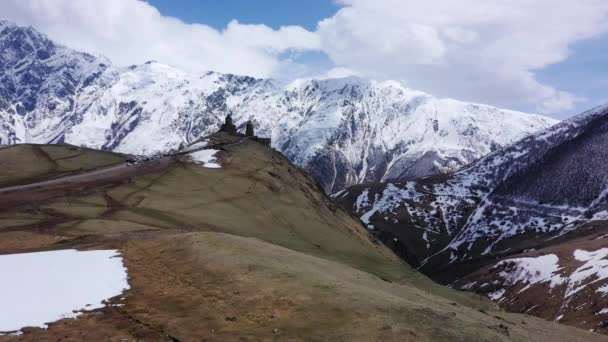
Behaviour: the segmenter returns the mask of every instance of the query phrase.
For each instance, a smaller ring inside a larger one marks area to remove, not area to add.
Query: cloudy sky
[[[154,60],[194,72],[209,70],[283,79],[302,77],[339,77],[351,75],[381,79],[397,79],[411,87],[437,95],[527,111],[543,113],[562,118],[608,101],[608,27],[608,0],[255,0],[1,0],[0,18],[34,26],[54,39],[71,47],[107,56],[117,64],[129,65]]]

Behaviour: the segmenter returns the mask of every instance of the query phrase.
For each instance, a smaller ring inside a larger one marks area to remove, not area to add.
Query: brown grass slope
[[[47,329],[26,329],[22,336],[3,336],[0,340],[46,341],[117,340],[242,341],[299,340],[323,341],[601,341],[605,337],[527,316],[496,312],[486,300],[437,285],[404,264],[386,248],[372,239],[356,219],[334,206],[306,173],[291,164],[281,155],[252,141],[224,135],[211,138],[220,150],[221,169],[208,169],[191,162],[184,156],[170,158],[147,165],[122,168],[123,156],[94,152],[72,155],[74,146],[59,146],[51,153],[38,153],[50,147],[30,145],[0,149],[0,163],[14,165],[11,158],[16,158],[21,172],[0,170],[3,186],[39,182],[70,172],[86,173],[90,170],[111,167],[118,171],[95,182],[83,176],[64,179],[53,186],[52,195],[35,187],[17,189],[10,193],[11,198],[28,198],[27,203],[3,201],[0,188],[0,254],[66,248],[90,249],[117,248],[122,253],[129,272],[131,288],[123,297],[112,300],[123,305],[85,313],[78,319],[57,321]],[[55,167],[64,156],[71,161]]]

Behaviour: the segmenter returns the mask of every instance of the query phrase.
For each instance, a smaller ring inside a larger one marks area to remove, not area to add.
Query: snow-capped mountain
[[[427,246],[422,253],[415,253],[417,260],[409,260],[424,267],[429,261],[443,259],[451,264],[505,251],[512,238],[518,239],[521,234],[530,233],[537,235],[561,235],[592,219],[608,219],[608,157],[604,152],[608,148],[605,130],[608,131],[608,106],[598,108],[562,122],[548,129],[527,137],[516,143],[487,155],[463,170],[447,176],[423,178],[417,181],[386,183],[356,186],[332,195],[347,205],[353,204],[353,209],[370,228],[408,223],[414,230],[420,232],[417,238],[410,237],[407,242]]]
[[[33,29],[0,22],[0,143],[68,143],[135,154],[147,154],[175,149],[216,131],[228,113],[232,114],[237,125],[242,128],[248,119],[253,119],[258,135],[271,137],[274,146],[297,164],[307,169],[329,193],[353,184],[400,179],[411,179],[431,174],[451,172],[499,148],[555,123],[554,119],[481,105],[437,98],[405,87],[394,80],[380,82],[356,78],[313,80],[298,80],[287,83],[269,79],[262,79],[211,72],[191,74],[154,62],[126,67],[113,66],[107,59],[78,52],[57,44]]]
[[[604,296],[608,288],[608,234],[608,129],[608,105],[579,115],[490,154],[453,175],[429,177],[415,181],[354,186],[332,195],[344,206],[354,211],[371,228],[379,231],[379,236],[393,247],[402,257],[435,279],[454,286],[483,293],[511,310],[536,314],[540,316],[607,332],[608,298]]]

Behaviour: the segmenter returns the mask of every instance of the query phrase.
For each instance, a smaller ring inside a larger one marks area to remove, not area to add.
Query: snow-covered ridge
[[[568,303],[574,301],[592,303],[588,298],[600,298],[608,295],[608,247],[593,251],[589,251],[578,249],[573,251],[571,259],[575,260],[576,266],[570,269],[564,266],[556,254],[550,254],[534,257],[510,258],[499,262],[491,268],[498,271],[496,277],[492,282],[480,284],[471,283],[469,287],[475,287],[482,292],[491,288],[492,292],[487,295],[498,302],[511,298],[514,298],[535,286],[545,286],[548,290],[547,296],[553,299],[558,298],[563,303],[558,314],[567,314],[570,310]],[[595,309],[598,315],[608,312],[608,308]],[[591,295],[583,293],[585,289],[590,289]]]
[[[274,146],[292,161],[309,170],[329,193],[354,184],[397,179],[410,179],[429,174],[451,172],[499,148],[555,123],[554,119],[449,99],[439,99],[425,93],[407,88],[395,81],[376,81],[353,77],[340,79],[280,81],[211,72],[192,74],[155,62],[127,67],[114,66],[106,59],[74,51],[55,43],[33,29],[2,23],[0,31],[0,144],[63,142],[135,154],[152,154],[178,148],[215,131],[229,112],[239,127],[252,118],[258,135],[272,138]]]
[[[407,234],[408,249],[426,245],[427,249],[410,256],[417,258],[409,261],[422,267],[431,262],[452,263],[482,256],[508,252],[512,241],[526,245],[526,241],[517,240],[517,236],[541,237],[545,240],[561,236],[590,221],[608,219],[608,172],[606,166],[608,159],[605,154],[608,123],[608,106],[601,106],[522,139],[515,143],[491,153],[458,172],[447,177],[422,179],[411,182],[389,182],[379,185],[359,186],[337,194],[334,198],[348,206],[369,225],[375,228],[384,227],[393,233],[395,226],[404,227],[402,234]]]

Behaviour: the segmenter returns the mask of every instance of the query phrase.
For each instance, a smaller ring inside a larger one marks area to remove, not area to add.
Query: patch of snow
[[[506,291],[505,289],[500,289],[498,290],[493,292],[489,294],[488,295],[489,298],[494,301],[500,301],[504,295]]]
[[[369,197],[368,199],[369,193],[369,191],[370,190],[366,189],[357,197],[357,200],[355,204],[356,210],[356,211],[360,211],[361,209],[366,207],[369,206]]]
[[[209,142],[208,140],[203,140],[190,145],[189,145],[181,151],[188,152],[199,150],[204,148],[208,146]]]
[[[338,198],[347,194],[347,190],[346,189],[342,189],[344,190],[341,190],[337,192],[330,195],[331,198]]]
[[[430,249],[430,243],[428,237],[428,232],[426,229],[423,233],[422,238],[426,243],[426,248],[429,249]]]
[[[220,151],[213,149],[205,149],[189,153],[189,155],[193,160],[201,165],[206,168],[221,168],[221,165],[217,161],[215,155]]]
[[[563,268],[559,266],[559,259],[554,253],[537,257],[516,258],[503,260],[496,264],[493,268],[504,268],[498,275],[502,281],[496,283],[501,285],[501,289],[506,289],[521,284],[526,284],[518,293],[522,292],[536,284],[547,283],[551,289],[559,285],[564,285],[563,298],[566,303],[575,295],[590,285],[599,282],[605,282],[608,278],[608,248],[604,248],[594,251],[576,250],[573,254],[575,259],[584,263],[569,274],[563,274]],[[603,295],[608,294],[608,283],[594,290]],[[601,314],[608,313],[608,308],[596,313]],[[490,298],[497,295],[498,291],[489,294]],[[579,310],[584,304],[573,310]]]
[[[362,215],[361,216],[361,220],[369,226],[370,220],[373,215],[378,212],[383,213],[392,213],[393,210],[401,205],[401,201],[405,196],[406,189],[402,189],[389,182],[380,197],[378,194],[374,200],[372,208]],[[368,207],[369,205],[368,191],[367,190],[359,196],[356,203],[357,209],[364,207]]]
[[[573,311],[577,311],[584,307],[584,306],[588,304],[586,303],[584,303],[580,305],[573,310]]]
[[[596,315],[607,314],[608,314],[608,308],[605,308],[596,313]]]
[[[580,291],[590,284],[602,281],[608,278],[608,258],[608,248],[604,248],[594,251],[575,250],[574,254],[575,260],[584,261],[585,263],[574,271],[570,276],[566,297],[568,297]]]
[[[509,271],[503,270],[498,274],[504,281],[504,285],[512,286],[521,282],[527,285],[518,292],[520,293],[526,290],[531,286],[535,284],[548,282],[550,287],[552,288],[563,283],[566,279],[557,273],[562,269],[559,265],[559,258],[554,254],[549,254],[537,257],[531,257],[517,258],[504,260],[498,263],[494,268],[503,267],[507,267]]]
[[[604,285],[598,288],[596,292],[603,293],[605,295],[607,292],[608,294],[608,284],[607,284],[605,285]]]
[[[56,251],[5,255],[0,255],[0,272],[3,276],[0,282],[0,331],[13,332],[25,327],[46,327],[46,323],[66,318],[75,318],[81,313],[72,311],[97,309],[104,307],[104,301],[119,295],[128,288],[127,271],[117,250],[100,250],[92,251],[60,250]]]
[[[525,313],[527,313],[533,310],[539,306],[540,305],[534,305],[532,306],[525,311]]]
[[[478,281],[475,281],[468,283],[462,286],[461,285],[461,290],[468,290],[472,289],[472,288],[477,282]]]

